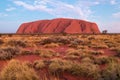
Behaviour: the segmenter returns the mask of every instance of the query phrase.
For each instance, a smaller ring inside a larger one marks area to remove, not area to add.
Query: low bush
[[[29,55],[33,54],[33,52],[29,50],[21,50],[20,54],[23,55]]]
[[[7,43],[7,45],[13,46],[26,47],[26,42],[21,40],[9,40]]]
[[[108,64],[109,62],[109,57],[107,56],[100,56],[96,58],[95,57],[94,63],[100,65]]]
[[[91,36],[87,38],[89,39],[87,40],[93,40],[97,39],[93,36]]]
[[[12,58],[14,56],[10,53],[4,52],[5,51],[0,51],[0,60],[6,60],[7,59],[8,60]]]
[[[66,71],[70,70],[72,66],[72,62],[60,59],[53,59],[52,58],[51,63],[49,66],[49,71],[52,73],[58,74],[63,72]]]
[[[67,38],[61,37],[57,37],[55,38],[56,42],[55,40],[56,43],[69,44],[70,42]]]
[[[33,67],[38,70],[44,68],[45,68],[46,65],[45,64],[43,60],[36,60],[35,62],[34,60]]]
[[[81,53],[79,50],[73,49],[68,49],[66,52],[67,55],[71,55],[80,56],[80,52]]]
[[[83,43],[83,41],[78,39],[75,39],[71,41],[69,45],[69,47],[76,48],[78,48],[79,45]]]
[[[50,48],[59,47],[59,44],[55,43],[51,43],[49,44],[45,44],[44,47],[46,48]]]
[[[43,45],[52,43],[56,43],[69,44],[70,42],[67,38],[59,37],[50,37],[45,39],[44,39],[40,41],[40,45]]]
[[[19,53],[19,49],[14,47],[8,47],[4,48],[1,48],[0,51],[0,60],[3,60],[10,59],[15,55]]]
[[[94,63],[94,60],[89,57],[85,57],[81,59],[81,62],[83,63],[87,62],[85,63]]]
[[[66,58],[68,58],[75,59],[80,57],[81,53],[79,50],[73,49],[68,49],[66,52],[66,56],[65,54]]]
[[[90,54],[84,53],[83,52],[80,56],[80,59],[86,58],[87,57],[93,60],[94,60],[94,56]]]
[[[115,43],[111,42],[105,44],[109,47],[109,48],[116,47]]]
[[[2,70],[1,74],[1,78],[0,76],[1,80],[39,80],[38,77],[33,69],[28,67],[28,66],[23,64],[16,60],[11,60],[6,67]]]
[[[96,58],[95,57],[94,63],[100,65],[108,64],[114,62],[116,62],[114,63],[118,62],[118,59],[113,57],[104,56],[100,56]]]
[[[100,76],[99,73],[100,69],[99,71],[99,66],[97,65],[91,64],[93,63],[87,63],[85,62],[81,64],[75,63],[73,64],[71,69],[69,71],[74,75],[80,76],[83,77],[88,77],[96,79]]]
[[[104,54],[104,51],[98,50],[100,51],[94,51],[92,50],[88,53],[95,55],[100,55]]]
[[[101,70],[101,75],[100,79],[97,80],[120,80],[120,64],[118,63],[109,63],[106,68],[102,71]]]
[[[92,44],[94,45],[90,47],[94,48],[99,49],[104,49],[108,48],[108,46],[104,44],[100,44],[96,43],[98,44]]]
[[[13,55],[15,55],[20,52],[20,49],[17,47],[6,47],[1,49],[4,51],[10,53]]]
[[[96,79],[100,76],[99,73],[100,69],[99,71],[99,66],[88,62],[84,62],[80,63],[69,61],[58,59],[53,59],[55,60],[51,60],[51,64],[49,66],[49,71],[52,73],[59,75],[63,73],[64,73],[64,71],[71,73],[73,75],[79,76],[82,77],[88,77]]]
[[[39,53],[40,58],[41,57],[48,58],[56,56],[59,56],[59,53],[58,53],[53,50],[42,49],[42,50],[37,51],[39,52],[35,54],[38,54]]]

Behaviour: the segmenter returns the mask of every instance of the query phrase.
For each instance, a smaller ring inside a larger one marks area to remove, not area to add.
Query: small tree
[[[106,34],[107,32],[107,30],[103,30],[102,33]]]

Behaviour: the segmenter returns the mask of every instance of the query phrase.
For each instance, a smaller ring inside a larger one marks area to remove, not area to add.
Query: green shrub
[[[39,80],[37,75],[36,74],[33,69],[29,68],[27,65],[23,65],[23,64],[16,60],[11,60],[6,67],[2,70],[1,75],[1,79],[4,80]]]

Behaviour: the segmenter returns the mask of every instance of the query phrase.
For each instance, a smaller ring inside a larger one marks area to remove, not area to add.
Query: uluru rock
[[[58,19],[46,20],[42,20],[31,22],[21,24],[19,28],[16,33],[22,34],[25,33],[100,33],[100,31],[96,23],[85,21],[84,20],[72,19],[60,18],[56,18]]]

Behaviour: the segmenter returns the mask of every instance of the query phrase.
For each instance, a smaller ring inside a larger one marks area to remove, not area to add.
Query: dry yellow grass
[[[6,67],[2,70],[0,78],[3,80],[39,80],[39,79],[34,70],[26,65],[23,64],[16,60],[11,60]]]

